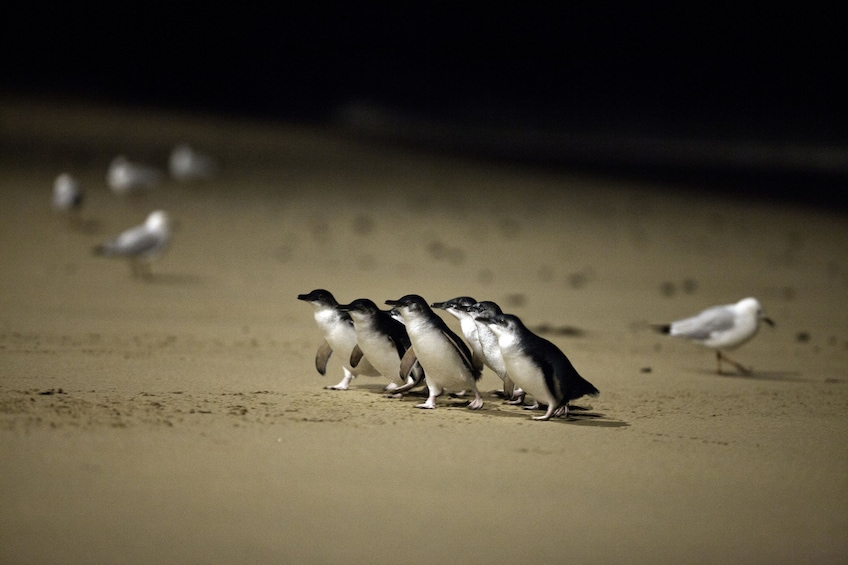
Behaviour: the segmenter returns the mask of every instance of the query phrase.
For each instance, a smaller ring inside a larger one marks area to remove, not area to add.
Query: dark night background
[[[846,98],[846,23],[839,10],[826,6],[742,8],[713,5],[649,11],[634,7],[569,5],[553,9],[479,6],[476,11],[439,3],[424,8],[321,4],[261,9],[251,5],[161,7],[131,3],[113,6],[7,4],[0,25],[0,93],[327,124],[338,123],[344,107],[379,109],[383,118],[402,116],[403,141],[434,149],[631,176],[670,179],[683,185],[703,185],[723,190],[830,205],[838,201],[848,173],[848,121],[843,110]]]

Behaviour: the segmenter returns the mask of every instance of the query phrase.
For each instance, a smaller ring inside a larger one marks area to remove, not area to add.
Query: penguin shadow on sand
[[[548,422],[566,424],[614,428],[630,426],[627,422],[610,418],[603,413],[594,411],[591,406],[582,406],[578,404],[569,404],[567,416],[552,417]],[[492,391],[481,412],[491,416],[500,417],[516,418],[530,420],[533,416],[545,410],[529,410],[523,406],[506,404],[501,391]]]
[[[531,420],[532,416],[545,411],[523,409],[523,406],[509,405],[505,403],[502,391],[491,391],[485,395],[483,407],[479,410],[467,412],[486,417],[498,417]],[[629,423],[607,417],[604,413],[596,412],[590,407],[575,405],[569,405],[569,414],[565,417],[553,417],[548,422],[609,428],[628,427]],[[390,402],[417,403],[428,396],[427,388],[413,390],[407,393],[400,399],[390,399],[383,389],[383,384],[359,384],[357,388],[372,394],[384,397]],[[446,393],[439,397],[438,406],[434,411],[445,410],[467,410],[470,400],[467,395],[455,393]],[[538,424],[544,426],[544,421]]]

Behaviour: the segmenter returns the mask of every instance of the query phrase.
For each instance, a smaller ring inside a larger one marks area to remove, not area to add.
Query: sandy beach
[[[380,145],[333,128],[0,99],[0,563],[745,563],[845,563],[848,547],[848,222],[845,213],[532,167]],[[484,409],[466,410],[467,399],[442,396],[433,411],[414,409],[421,397],[386,398],[379,377],[359,377],[348,391],[324,390],[342,377],[338,359],[331,358],[327,376],[317,374],[313,360],[322,337],[309,306],[295,297],[325,287],[344,303],[363,296],[379,303],[413,292],[433,302],[464,295],[495,301],[560,347],[601,395],[578,400],[570,418],[538,423],[494,394],[501,381],[487,368],[481,381]],[[731,356],[754,369],[751,375],[717,373],[713,351],[656,333],[650,327],[748,296],[756,296],[775,323]],[[118,153],[163,168],[172,147],[184,141],[220,159],[221,175],[209,181],[167,181],[143,194],[119,198],[106,187],[106,167]],[[152,281],[133,278],[126,262],[93,256],[92,246],[143,220],[151,210],[166,209],[179,223],[169,252],[152,266]],[[64,170],[78,176],[87,193],[80,224],[73,228],[49,207],[53,179]]]

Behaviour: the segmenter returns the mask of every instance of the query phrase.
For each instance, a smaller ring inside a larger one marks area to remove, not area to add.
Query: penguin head
[[[467,311],[478,321],[482,318],[492,318],[503,313],[502,312],[501,308],[495,303],[491,301],[483,301],[481,302],[477,302],[467,307]]]
[[[519,332],[523,326],[521,322],[516,316],[508,314],[498,314],[491,317],[481,317],[477,318],[477,321],[484,323],[498,336],[515,334]]]
[[[443,302],[436,302],[429,305],[433,308],[448,310],[454,309],[459,311],[466,312],[468,307],[476,303],[476,300],[467,296],[462,296]]]
[[[430,309],[426,301],[420,295],[410,294],[396,300],[387,300],[384,302],[388,305],[396,307],[399,312],[403,315],[406,313],[413,313],[411,314],[426,312]]]
[[[354,312],[362,314],[374,314],[379,310],[376,304],[372,301],[366,298],[361,298],[355,300],[349,304],[341,305],[336,306],[338,309],[345,312]]]
[[[317,306],[319,305],[324,306],[337,306],[338,304],[333,295],[329,291],[322,289],[316,289],[306,294],[299,294],[297,298],[304,301],[309,302]]]

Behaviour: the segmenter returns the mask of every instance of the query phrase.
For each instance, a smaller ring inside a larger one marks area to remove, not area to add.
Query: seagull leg
[[[752,369],[744,366],[737,362],[724,355],[719,352],[718,354],[720,360],[724,360],[732,365],[743,374],[747,375],[752,373]]]

